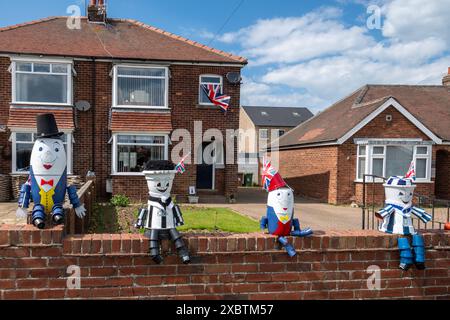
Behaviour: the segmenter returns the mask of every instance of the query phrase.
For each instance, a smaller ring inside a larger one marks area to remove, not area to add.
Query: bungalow
[[[217,50],[134,20],[107,18],[103,1],[91,1],[88,17],[81,17],[79,24],[68,21],[69,17],[52,17],[0,29],[0,175],[10,175],[14,186],[26,179],[30,154],[34,139],[36,114],[54,112],[60,130],[64,131],[64,141],[68,158],[68,174],[82,178],[90,171],[96,173],[99,197],[106,199],[110,194],[124,194],[137,199],[145,199],[148,191],[141,172],[144,163],[150,160],[169,160],[176,141],[172,141],[171,135],[175,129],[183,129],[194,137],[194,127],[201,122],[200,131],[195,133],[202,138],[208,129],[218,129],[224,137],[226,130],[239,129],[240,71],[248,62],[243,58]],[[182,196],[187,195],[190,186],[196,186],[200,193],[222,196],[230,196],[236,193],[238,185],[237,145],[235,141],[234,161],[218,164],[194,164],[188,158],[186,174],[177,176],[173,193]],[[202,89],[201,84],[216,84],[221,86],[223,92],[231,97],[230,107],[225,117],[219,107],[212,104]],[[194,138],[188,145],[201,155],[204,149],[214,143],[215,136],[194,145]]]
[[[442,86],[406,85],[366,85],[294,129],[279,139],[279,146],[268,151],[279,152],[280,170],[282,175],[298,194],[334,204],[343,204],[353,202],[362,203],[363,174],[371,174],[383,177],[406,174],[412,160],[414,161],[417,174],[418,194],[443,199],[450,199],[450,67],[449,74],[444,77]],[[382,181],[375,180],[376,194],[380,197],[375,201],[382,202],[383,198]]]

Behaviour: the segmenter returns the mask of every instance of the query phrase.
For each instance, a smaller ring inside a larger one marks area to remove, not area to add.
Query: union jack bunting
[[[262,172],[263,178],[263,186],[266,191],[270,190],[269,189],[270,183],[272,179],[277,173],[278,171],[271,165],[271,161],[269,159],[263,158],[263,174]]]
[[[217,84],[205,84],[201,85],[202,89],[208,97],[211,102],[212,103],[217,106],[221,107],[221,109],[225,112],[229,111],[228,110],[231,98],[230,96],[224,95],[221,91],[221,85]]]
[[[182,158],[180,162],[175,168],[175,169],[178,173],[183,174],[186,172],[185,163],[184,163],[187,158],[188,158],[191,153],[188,154],[184,157]]]
[[[416,179],[416,174],[414,162],[415,161],[411,162],[410,168],[409,169],[405,177],[407,178],[411,178],[414,182]]]

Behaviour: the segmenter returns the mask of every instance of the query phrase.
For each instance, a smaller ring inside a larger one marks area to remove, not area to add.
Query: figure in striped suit
[[[406,178],[393,176],[384,184],[386,197],[386,206],[381,210],[377,212],[376,216],[383,221],[380,225],[379,231],[386,233],[412,237],[412,248],[407,237],[400,237],[398,240],[398,245],[400,252],[400,268],[406,271],[415,263],[417,269],[421,270],[425,269],[425,257],[424,238],[415,231],[412,221],[412,215],[416,216],[425,223],[431,221],[432,217],[422,209],[412,205],[414,191],[416,187],[412,178]]]
[[[185,224],[180,209],[172,200],[170,195],[174,178],[177,172],[173,163],[165,161],[160,162],[149,162],[146,166],[146,171],[144,171],[149,190],[149,197],[147,209],[140,209],[138,220],[135,227],[146,230],[145,235],[150,241],[150,255],[156,264],[161,264],[163,259],[160,253],[160,244],[161,240],[171,240],[175,243],[178,253],[184,264],[190,263],[190,256],[181,235],[176,228]]]

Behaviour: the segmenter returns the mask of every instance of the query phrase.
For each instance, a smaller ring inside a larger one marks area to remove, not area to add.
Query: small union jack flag
[[[222,91],[221,85],[217,84],[204,84],[200,86],[202,87],[202,89],[208,97],[211,102],[212,103],[217,106],[221,107],[221,109],[225,112],[227,112],[230,104],[231,97],[223,94]]]
[[[184,163],[187,158],[188,158],[191,153],[188,154],[184,157],[182,158],[180,162],[175,168],[176,171],[181,174],[184,174],[186,171],[185,163]]]
[[[416,179],[416,174],[414,161],[412,161],[409,169],[405,177],[407,178],[411,178],[414,182]]]
[[[272,178],[276,175],[278,171],[273,167],[270,160],[266,158],[263,158],[263,173],[262,171],[263,179],[263,186],[266,191],[270,190],[269,189]]]

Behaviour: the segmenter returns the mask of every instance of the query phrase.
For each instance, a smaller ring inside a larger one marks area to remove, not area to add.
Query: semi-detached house
[[[171,151],[176,142],[170,140],[173,129],[185,129],[191,133],[193,153],[201,151],[216,140],[212,137],[199,145],[194,145],[194,122],[202,121],[202,133],[212,128],[218,129],[225,135],[227,129],[238,130],[239,123],[240,83],[233,83],[226,77],[232,72],[235,79],[247,62],[244,58],[217,50],[134,20],[107,19],[101,24],[82,16],[79,28],[68,28],[67,17],[52,17],[0,29],[0,174],[10,175],[13,185],[26,178],[34,138],[36,114],[54,112],[60,130],[65,132],[64,141],[68,158],[68,174],[84,177],[88,171],[95,171],[100,198],[107,198],[109,193],[126,195],[144,200],[148,191],[141,172],[144,162],[151,160],[170,160]],[[186,196],[190,186],[196,186],[199,191],[209,195],[230,196],[236,193],[238,169],[236,143],[233,163],[188,164],[186,173],[175,178],[174,194]],[[221,84],[223,92],[231,97],[230,108],[225,117],[218,107],[212,105],[200,87],[207,83]]]

